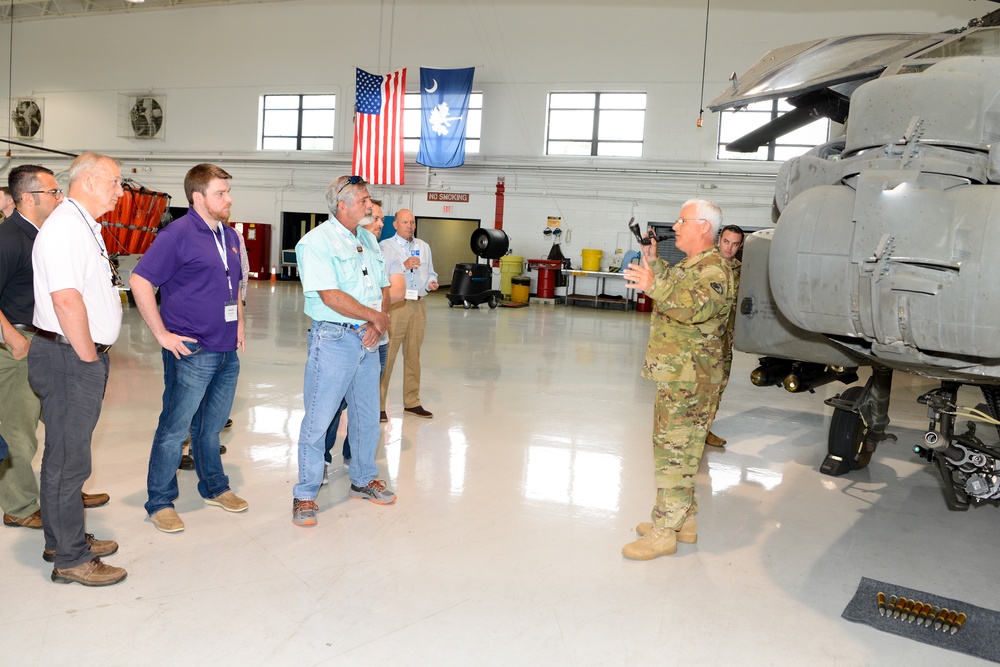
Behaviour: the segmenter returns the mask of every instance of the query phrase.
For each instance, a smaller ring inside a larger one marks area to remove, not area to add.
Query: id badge
[[[418,300],[418,289],[407,289],[405,293],[405,300]]]
[[[237,321],[238,317],[238,306],[235,301],[231,301],[226,303],[224,308],[225,320],[227,322],[233,322]]]
[[[383,299],[379,298],[368,303],[368,307],[376,311],[381,312],[382,308],[382,300]]]

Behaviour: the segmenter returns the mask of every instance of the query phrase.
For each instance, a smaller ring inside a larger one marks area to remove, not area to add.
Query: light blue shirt
[[[370,232],[359,226],[356,236],[350,232],[335,218],[331,217],[328,221],[308,232],[295,247],[300,276],[305,298],[304,312],[314,320],[355,324],[364,324],[363,320],[348,317],[329,308],[322,300],[320,292],[330,290],[340,290],[357,300],[361,305],[371,307],[382,298],[382,288],[388,286],[384,262],[377,240]]]
[[[380,247],[389,268],[387,272],[391,275],[397,273],[404,275],[407,289],[416,289],[419,297],[424,297],[428,294],[427,286],[431,281],[438,282],[438,275],[434,270],[431,249],[427,243],[415,237],[409,243],[397,234],[381,242]],[[421,262],[417,269],[404,269],[403,262],[418,252]]]

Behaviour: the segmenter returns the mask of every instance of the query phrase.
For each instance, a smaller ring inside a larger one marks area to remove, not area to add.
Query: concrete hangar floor
[[[319,526],[303,529],[291,524],[292,487],[296,479],[306,328],[299,283],[253,283],[248,297],[247,346],[223,460],[235,491],[250,502],[249,512],[231,515],[200,501],[193,472],[181,471],[177,509],[188,528],[179,534],[158,533],[144,514],[146,464],[162,391],[160,350],[134,308],[127,308],[94,445],[94,474],[85,489],[112,494],[110,505],[87,511],[87,531],[118,541],[122,549],[107,561],[129,569],[127,582],[103,590],[51,583],[40,530],[0,529],[5,574],[0,619],[5,657],[23,665],[348,665],[370,658],[396,665],[615,665],[643,662],[666,665],[777,665],[982,664],[986,662],[844,621],[840,615],[864,576],[998,609],[1000,596],[989,570],[1000,545],[999,508],[988,506],[957,514],[947,511],[935,472],[909,451],[928,424],[915,398],[931,385],[897,374],[890,416],[900,442],[882,446],[867,469],[838,479],[820,475],[830,411],[821,400],[843,389],[831,384],[808,396],[752,387],[748,379],[756,359],[739,352],[714,431],[729,440],[727,448],[707,450],[698,479],[700,540],[652,562],[631,562],[619,555],[637,523],[648,519],[654,495],[650,434],[654,385],[638,376],[648,332],[648,314],[541,305],[521,309],[449,308],[443,294],[431,295],[423,361],[422,402],[436,416],[428,421],[402,413],[401,366],[394,373],[377,464],[400,500],[385,508],[348,498],[348,477],[336,458],[331,483],[319,492]]]

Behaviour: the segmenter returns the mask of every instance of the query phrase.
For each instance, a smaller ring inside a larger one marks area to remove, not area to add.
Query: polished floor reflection
[[[902,374],[895,379],[891,429],[901,440],[878,451],[868,469],[839,479],[819,475],[830,411],[821,401],[840,389],[829,385],[808,396],[752,387],[747,379],[755,359],[740,353],[714,430],[731,444],[706,454],[699,477],[700,541],[654,562],[630,562],[619,555],[637,522],[647,520],[654,495],[650,438],[653,384],[638,377],[648,330],[648,315],[537,305],[522,309],[450,309],[442,294],[429,298],[427,337],[423,349],[422,404],[436,415],[430,421],[402,415],[401,372],[393,378],[378,464],[400,501],[387,508],[348,498],[348,480],[339,460],[330,485],[321,490],[319,525],[305,530],[291,525],[306,329],[298,283],[252,283],[248,301],[248,339],[224,462],[235,491],[250,502],[249,512],[231,515],[200,501],[193,472],[181,472],[177,509],[188,528],[180,534],[159,533],[143,514],[147,458],[162,388],[159,348],[134,309],[127,309],[121,339],[112,352],[111,380],[94,442],[94,474],[86,489],[111,493],[111,504],[88,512],[88,531],[120,541],[121,551],[107,560],[130,571],[127,582],[104,590],[50,583],[39,531],[0,529],[5,564],[0,623],[8,665],[346,665],[367,662],[396,665],[779,665],[976,664],[980,661],[846,622],[839,616],[864,576],[1000,609],[991,566],[1000,545],[1000,509],[986,505],[961,514],[946,511],[937,476],[909,451],[927,426],[916,396],[929,386]]]

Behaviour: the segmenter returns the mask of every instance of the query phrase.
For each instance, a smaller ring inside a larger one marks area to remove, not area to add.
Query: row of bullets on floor
[[[907,622],[929,628],[933,626],[933,630],[954,635],[962,628],[967,618],[966,613],[937,607],[923,602],[891,595],[886,602],[886,596],[884,592],[878,592],[877,597],[879,615]]]

